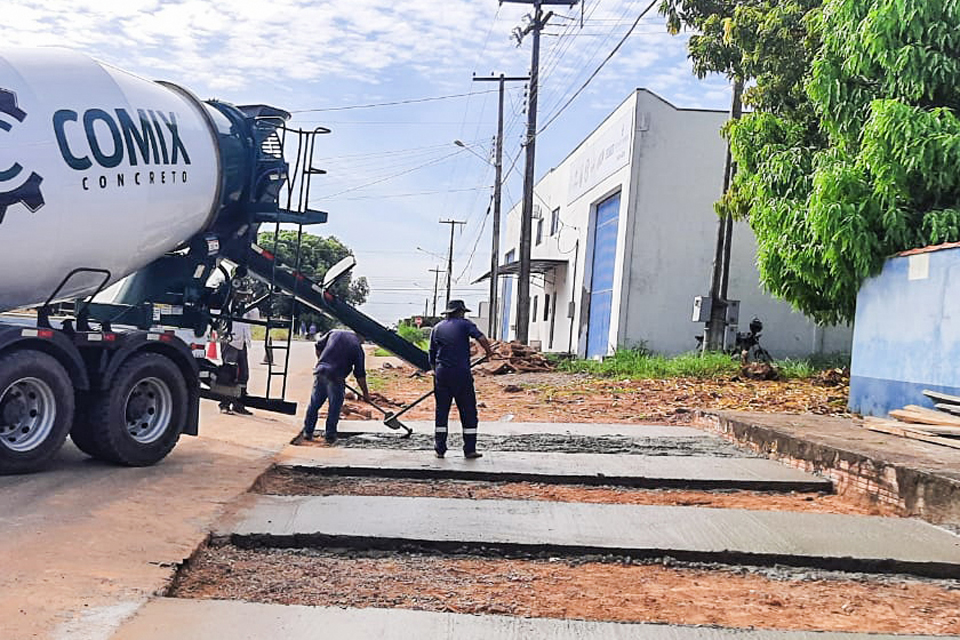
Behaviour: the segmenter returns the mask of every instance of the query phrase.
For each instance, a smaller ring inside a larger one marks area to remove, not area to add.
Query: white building
[[[726,112],[677,108],[647,90],[639,89],[627,98],[586,140],[536,184],[533,219],[530,341],[548,352],[573,352],[585,357],[602,357],[622,348],[643,344],[657,353],[674,354],[695,349],[704,324],[692,322],[694,296],[709,294],[718,220],[712,206],[721,193],[726,147],[719,130],[728,117]],[[850,350],[851,330],[846,327],[823,328],[761,290],[756,263],[756,243],[750,227],[743,221],[735,225],[727,298],[740,301],[741,331],[755,315],[763,321],[762,344],[775,358]],[[516,336],[516,281],[521,204],[517,204],[506,216],[501,264],[499,337],[510,340]]]

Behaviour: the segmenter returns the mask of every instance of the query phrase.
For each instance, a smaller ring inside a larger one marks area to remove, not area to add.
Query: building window
[[[538,296],[534,296],[532,303],[532,311],[531,318],[534,323],[537,319],[538,300]]]
[[[560,217],[560,208],[558,207],[551,212],[550,237],[556,235],[559,229]]]
[[[550,295],[545,293],[544,300],[545,300],[543,310],[543,321],[549,320],[550,300]]]
[[[537,220],[536,235],[536,245],[540,245],[542,243],[543,235],[543,221],[542,217]]]

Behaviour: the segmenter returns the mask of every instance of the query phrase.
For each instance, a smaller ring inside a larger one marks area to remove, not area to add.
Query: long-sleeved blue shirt
[[[365,358],[361,341],[354,332],[342,330],[331,330],[317,340],[315,347],[318,358],[318,362],[314,370],[315,374],[323,372],[342,381],[353,370],[355,378],[365,378]]]
[[[470,371],[470,338],[479,339],[484,336],[472,321],[462,318],[448,318],[435,325],[431,333],[429,355],[430,363],[433,368],[456,369]]]

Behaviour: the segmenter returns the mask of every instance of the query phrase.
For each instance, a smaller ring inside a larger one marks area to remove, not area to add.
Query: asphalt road
[[[162,463],[150,468],[122,468],[94,461],[77,450],[69,440],[49,470],[32,475],[0,477],[0,640],[22,640],[28,638],[68,638],[81,640],[106,638],[151,595],[162,593],[172,580],[178,564],[191,555],[206,536],[226,507],[242,494],[271,463],[275,453],[298,432],[301,418],[260,413],[252,417],[219,414],[216,404],[205,400],[201,406],[200,437],[183,437],[174,451]],[[294,343],[287,398],[299,402],[301,415],[312,383],[313,349],[310,343]],[[254,386],[263,380],[262,349],[255,344],[251,360]]]

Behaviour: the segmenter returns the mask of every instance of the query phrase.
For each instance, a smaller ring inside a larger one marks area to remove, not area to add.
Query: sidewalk
[[[905,515],[919,517],[930,522],[955,528],[960,527],[960,450],[863,429],[861,420],[811,415],[796,415],[709,411],[698,413],[697,424],[721,435],[738,444],[800,469],[821,474],[834,481],[837,493],[852,491],[866,494],[879,501],[897,506]]]

